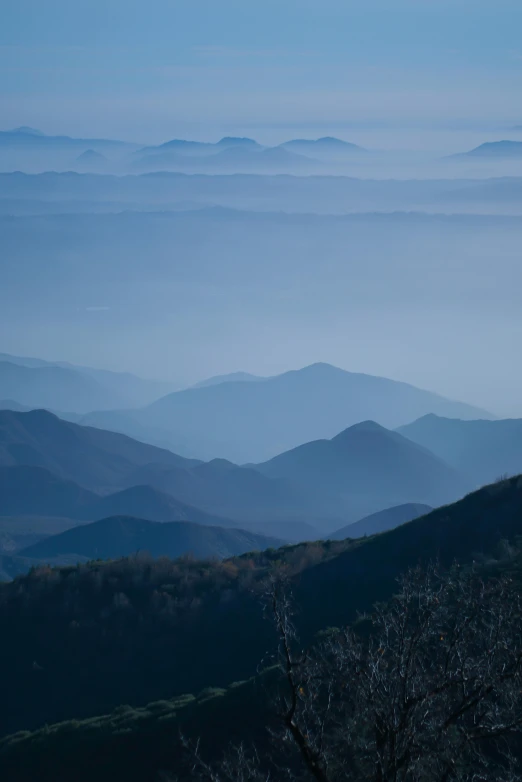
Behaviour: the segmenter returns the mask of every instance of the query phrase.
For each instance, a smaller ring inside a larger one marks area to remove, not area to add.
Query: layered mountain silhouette
[[[428,449],[466,475],[477,485],[491,482],[504,475],[514,475],[522,472],[522,419],[482,420],[472,420],[468,421],[445,418],[431,414],[425,416],[406,426],[400,427],[398,431],[406,437]]]
[[[154,463],[168,467],[189,467],[194,463],[168,451],[136,441],[124,435],[63,421],[55,415],[44,410],[35,410],[23,413],[0,409],[0,465],[7,466],[25,465],[43,467],[62,479],[74,481],[83,486],[95,490],[114,490],[128,486],[128,478],[137,468]]]
[[[280,146],[291,151],[307,155],[316,155],[320,157],[337,158],[341,158],[347,155],[353,156],[354,153],[363,153],[367,151],[364,148],[352,143],[333,137],[323,137],[315,140],[305,139],[296,139],[285,142]]]
[[[75,482],[61,479],[45,468],[23,465],[11,467],[0,467],[0,516],[19,516],[64,517],[68,519],[88,521],[114,515],[133,515],[160,522],[173,521],[188,521],[196,523],[232,527],[240,526],[234,522],[178,501],[172,496],[147,485],[136,485],[118,492],[101,496],[80,486]]]
[[[33,407],[44,407],[62,411],[83,413],[101,408],[116,408],[124,406],[133,407],[147,404],[162,396],[173,388],[169,383],[144,379],[128,373],[115,372],[70,364],[66,362],[51,362],[40,359],[0,353],[0,398],[13,400],[23,405],[29,405]],[[45,370],[41,372],[24,372],[23,368]],[[11,365],[15,365],[23,369],[16,370]]]
[[[461,154],[460,156],[484,158],[522,158],[522,142],[518,141],[503,140],[495,142],[487,142],[467,152]]]
[[[208,526],[204,527],[186,522],[161,523],[125,516],[115,516],[77,527],[46,539],[21,551],[18,556],[41,560],[72,554],[91,559],[114,559],[135,554],[140,551],[146,552],[155,557],[166,556],[174,558],[190,553],[199,558],[217,557],[224,558],[281,544],[278,538],[269,538],[240,530]]]
[[[329,538],[335,540],[343,540],[347,538],[359,538],[391,530],[418,517],[425,515],[434,509],[430,506],[419,503],[408,503],[396,506],[380,511],[342,528],[329,535]]]
[[[352,424],[370,419],[392,429],[405,424],[429,412],[460,418],[491,417],[486,413],[468,405],[453,401],[410,385],[375,376],[348,372],[327,364],[315,364],[303,369],[289,372],[258,382],[226,382],[204,388],[189,389],[168,395],[149,406],[130,415],[155,438],[159,429],[172,449],[185,455],[202,459],[225,458],[235,463],[260,462],[298,445],[315,439],[332,437]],[[104,428],[111,428],[111,413],[104,418]]]
[[[422,447],[372,421],[367,421],[351,427],[330,440],[319,440],[300,446],[255,467],[269,477],[281,479],[314,491],[326,512],[336,509],[350,519],[355,519],[375,511],[406,502],[424,503],[433,506],[453,501],[470,490],[471,484],[464,476]]]
[[[233,373],[215,376],[206,379],[192,385],[191,388],[200,388],[217,385],[228,382],[259,382],[268,379],[263,377],[244,372],[237,372]]]

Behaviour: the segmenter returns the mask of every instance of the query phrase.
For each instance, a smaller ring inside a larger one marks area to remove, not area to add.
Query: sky
[[[22,125],[35,126],[46,132],[121,138],[148,144],[179,136],[212,140],[226,133],[255,133],[265,144],[299,131],[330,131],[359,138],[364,129],[506,127],[522,122],[522,108],[519,101],[522,72],[522,4],[517,0],[265,0],[255,3],[237,0],[48,0],[3,0],[0,30],[0,114],[4,128]]]

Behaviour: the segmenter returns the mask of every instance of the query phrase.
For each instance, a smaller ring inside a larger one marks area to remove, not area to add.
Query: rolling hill
[[[176,558],[189,553],[198,558],[225,558],[282,544],[278,538],[269,538],[242,530],[199,525],[188,522],[155,522],[128,516],[115,516],[76,527],[41,541],[19,552],[18,556],[44,561],[66,555],[76,555],[90,559],[117,559],[145,551],[153,557],[167,557]]]
[[[402,435],[428,449],[467,476],[477,485],[491,482],[504,475],[512,475],[522,473],[522,419],[484,420],[457,420],[432,415],[428,415],[398,429]]]
[[[295,546],[251,556],[241,556],[225,562],[125,560],[62,570],[37,572],[14,582],[0,585],[0,610],[3,621],[3,642],[0,646],[0,662],[9,675],[5,678],[0,733],[68,719],[104,714],[122,703],[143,704],[181,692],[199,693],[204,687],[222,687],[255,674],[261,660],[268,660],[275,642],[253,587],[281,563],[286,565],[300,610],[296,615],[297,630],[304,645],[313,640],[317,632],[329,626],[343,626],[377,602],[388,599],[397,588],[397,577],[408,568],[438,559],[442,566],[494,560],[506,561],[502,540],[513,541],[522,534],[522,478],[518,477],[488,487],[383,534],[352,542],[331,541]]]
[[[418,517],[425,515],[434,509],[428,505],[412,503],[405,504],[391,507],[368,516],[342,528],[329,535],[329,538],[335,540],[342,540],[348,538],[354,539],[368,536],[391,530]]]
[[[501,141],[484,143],[477,147],[458,156],[484,158],[522,158],[522,142],[518,141],[503,140]]]
[[[390,428],[395,428],[429,412],[460,418],[491,417],[487,413],[406,384],[379,377],[348,372],[327,364],[315,364],[303,369],[268,378],[263,382],[228,382],[204,388],[189,389],[168,395],[132,415],[142,427],[160,428],[178,452],[203,459],[226,458],[236,463],[259,462],[308,441],[331,437],[352,424],[370,419]],[[104,424],[110,429],[110,413]]]
[[[235,527],[240,526],[233,521],[180,502],[172,496],[147,485],[135,485],[121,491],[102,496],[83,488],[72,481],[61,479],[44,468],[22,465],[23,466],[0,467],[0,516],[29,517],[41,517],[40,529],[46,531],[46,518],[55,517],[79,521],[91,521],[115,515],[136,516],[157,522],[178,521],[189,521],[196,524]]]
[[[71,480],[89,489],[115,490],[128,487],[127,477],[139,467],[153,463],[174,467],[189,467],[194,463],[165,450],[139,442],[123,435],[64,421],[43,409],[22,413],[0,409],[0,466],[28,465],[43,467],[62,479]]]
[[[82,390],[82,407],[85,407],[84,396],[93,386],[93,380],[96,384],[98,396],[94,398],[92,402],[87,404],[86,410],[95,410],[99,408],[99,394],[104,393],[106,398],[101,407],[105,408],[126,406],[131,407],[149,404],[174,389],[171,383],[144,379],[130,373],[112,371],[72,364],[68,362],[52,361],[29,357],[16,356],[0,352],[0,362],[4,362],[34,369],[48,369],[57,367],[65,370],[69,373],[73,373],[77,384],[81,383],[78,375],[85,380],[86,390]],[[76,411],[78,407],[75,394],[65,398],[62,405],[58,404],[53,396],[45,403],[37,399],[39,388],[32,389],[31,407],[48,407],[65,411]],[[38,375],[28,376],[36,382]],[[65,391],[60,389],[62,395]]]
[[[269,477],[285,480],[315,493],[321,500],[325,509],[335,507],[348,518],[357,519],[366,514],[407,502],[425,503],[433,506],[456,500],[470,489],[470,483],[454,469],[425,449],[369,420],[349,428],[330,440],[317,440],[298,447],[255,467]]]

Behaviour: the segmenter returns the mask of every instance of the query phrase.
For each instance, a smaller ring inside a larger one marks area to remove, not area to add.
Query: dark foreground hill
[[[431,414],[423,417],[397,430],[404,436],[428,449],[466,475],[477,484],[489,483],[504,475],[512,475],[522,473],[522,419],[482,420],[460,420],[441,417]]]
[[[318,440],[284,453],[265,463],[256,465],[256,469],[269,477],[291,482],[314,495],[326,513],[335,509],[348,520],[355,520],[365,515],[398,504],[410,502],[439,505],[455,500],[471,489],[472,484],[454,469],[425,449],[371,421],[367,421],[351,427],[330,440]]]
[[[0,616],[2,621],[1,668],[9,673],[3,683],[3,708],[0,713],[0,733],[35,728],[44,723],[105,713],[122,703],[140,704],[186,692],[198,692],[207,686],[224,686],[254,674],[273,646],[272,630],[264,618],[256,593],[257,586],[274,568],[285,564],[289,575],[295,574],[294,593],[301,608],[297,625],[304,644],[325,627],[343,625],[395,591],[397,576],[408,567],[437,558],[444,564],[494,557],[501,542],[522,535],[522,478],[516,478],[488,487],[384,534],[357,541],[331,541],[299,545],[220,561],[130,559],[58,570],[42,569],[0,586]]]
[[[34,734],[23,733],[0,742],[0,770],[12,781],[70,779],[81,782],[97,777],[101,782],[122,774],[131,782],[154,782],[160,770],[176,770],[179,759],[176,741],[180,727],[188,737],[202,737],[205,748],[218,752],[231,739],[248,741],[264,734],[268,673],[259,681],[234,686],[228,691],[218,688],[254,672],[262,659],[271,662],[272,633],[251,590],[278,562],[285,562],[295,579],[294,588],[301,610],[296,618],[303,643],[310,641],[319,629],[352,621],[358,611],[368,610],[375,600],[387,600],[397,587],[396,577],[409,566],[439,558],[443,565],[495,560],[520,568],[509,555],[506,560],[502,541],[522,534],[522,480],[517,478],[487,487],[458,502],[363,542],[304,545],[218,563],[123,560],[117,563],[93,563],[79,568],[39,571],[0,588],[0,610],[6,632],[0,650],[2,668],[11,672],[4,682],[3,730],[30,727],[66,716],[107,715],[45,728]],[[169,701],[175,691],[197,693]],[[110,703],[133,703],[112,710]]]
[[[175,558],[188,554],[201,558],[226,558],[252,551],[280,545],[281,541],[276,538],[269,538],[242,530],[200,525],[188,522],[155,522],[133,517],[115,516],[79,526],[39,542],[19,552],[19,556],[46,561],[65,555],[77,555],[81,558],[107,560],[130,556],[142,551],[154,557],[166,557]]]
[[[425,515],[434,509],[430,506],[419,503],[408,503],[391,507],[373,514],[357,521],[342,528],[329,535],[329,539],[342,540],[346,538],[351,538],[355,539],[376,534],[390,530],[421,516]]]

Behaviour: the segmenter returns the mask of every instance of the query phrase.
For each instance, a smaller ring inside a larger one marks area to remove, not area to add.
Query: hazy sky
[[[223,133],[256,131],[266,142],[288,134],[287,129],[342,129],[349,136],[353,125],[380,124],[461,126],[522,123],[520,92],[522,73],[522,3],[518,0],[292,0],[266,0],[256,3],[240,0],[3,0],[0,30],[0,114],[4,127],[28,124],[48,132],[110,136],[152,142],[178,136],[213,138]]]

